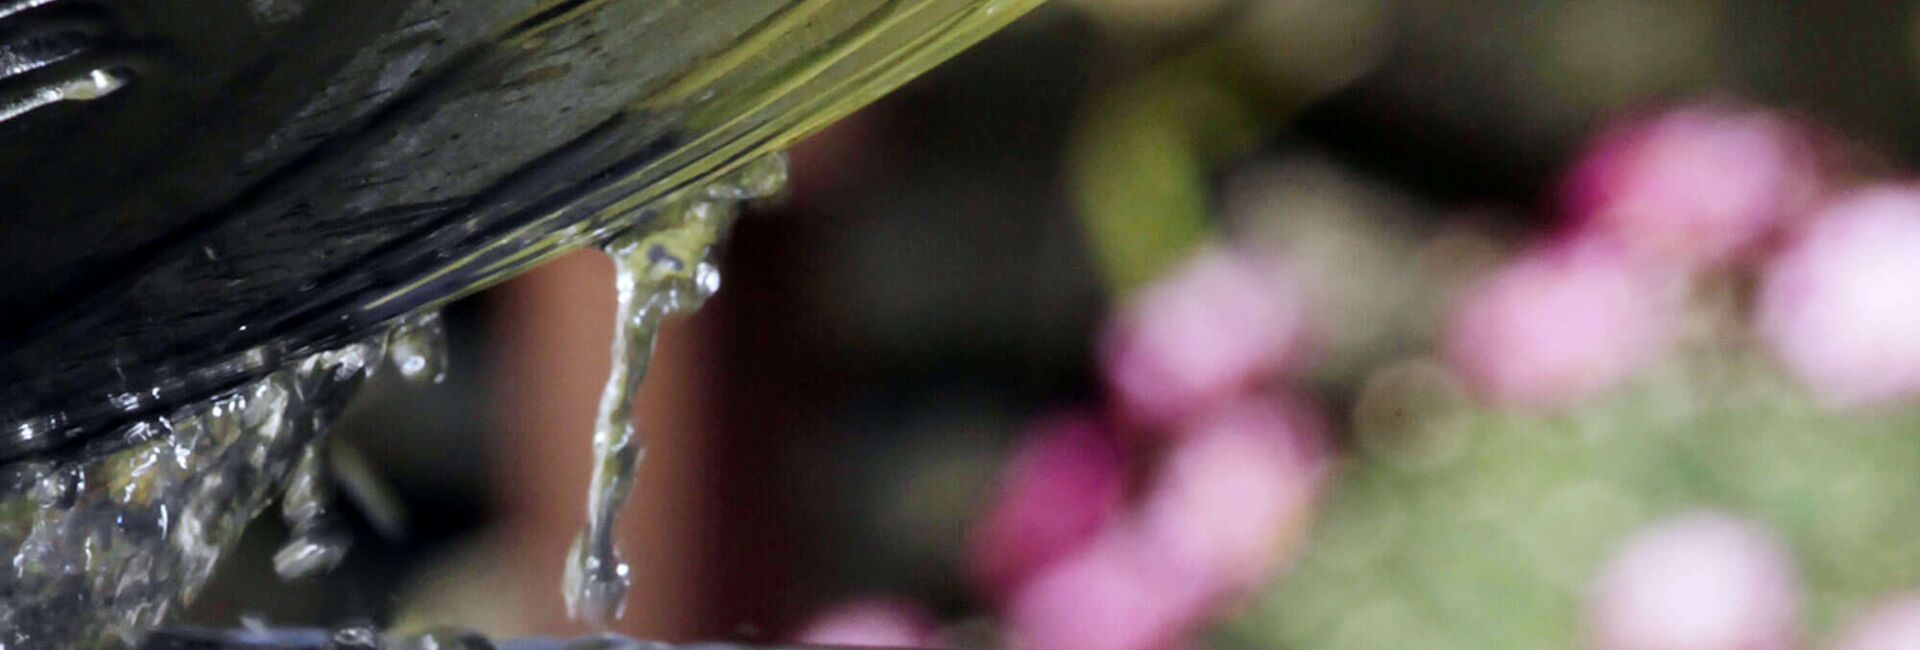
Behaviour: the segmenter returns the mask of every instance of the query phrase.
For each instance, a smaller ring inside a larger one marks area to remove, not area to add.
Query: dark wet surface
[[[0,123],[0,346],[0,460],[58,450],[115,424],[237,385],[299,354],[360,336],[394,317],[488,285],[602,233],[614,222],[645,219],[649,199],[707,178],[755,156],[823,111],[825,91],[766,89],[799,66],[868,28],[885,35],[865,50],[899,49],[914,29],[877,29],[934,4],[855,0],[801,23],[786,19],[792,3],[734,0],[682,2],[488,0],[382,2],[270,0],[53,0],[8,14],[0,1],[0,51],[52,47],[19,34],[84,18],[87,47],[50,67],[0,79],[0,96],[32,86],[26,74],[79,74],[105,64],[132,77],[125,88],[91,101],[53,103]],[[812,40],[703,76],[694,73],[772,25]],[[897,84],[844,65],[818,77],[837,86]]]

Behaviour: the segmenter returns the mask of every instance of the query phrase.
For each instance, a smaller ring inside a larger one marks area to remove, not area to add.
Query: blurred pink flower
[[[1700,513],[1661,523],[1635,534],[1600,572],[1588,601],[1588,630],[1594,647],[1604,650],[1784,650],[1796,646],[1798,627],[1798,588],[1789,556],[1767,531],[1740,519],[1713,513]]]
[[[1253,396],[1227,404],[1191,422],[1159,467],[1137,517],[1142,533],[1153,536],[1168,554],[1166,560],[1186,566],[1218,596],[1233,596],[1264,581],[1282,561],[1302,531],[1327,474],[1330,450],[1323,427],[1308,406],[1277,397]]]
[[[1876,405],[1920,397],[1920,187],[1879,186],[1856,191],[1822,208],[1811,223],[1767,266],[1758,302],[1757,328],[1780,361],[1825,403],[1837,407]]]
[[[1304,298],[1292,275],[1277,260],[1249,250],[1213,246],[1202,250],[1176,272],[1143,289],[1113,322],[1100,348],[1102,366],[1123,415],[1132,423],[1158,430],[1233,397],[1259,382],[1304,361]]]
[[[999,491],[970,537],[966,562],[975,585],[992,601],[999,601],[1043,568],[1085,547],[1102,528],[1120,512],[1126,489],[1126,463],[1116,443],[1091,419],[1081,416],[1057,416],[1034,425],[1015,451],[1000,481]]]
[[[935,618],[921,607],[911,602],[892,598],[866,598],[840,604],[817,614],[806,623],[794,639],[797,643],[850,647],[928,648],[942,646]]]
[[[1636,269],[1629,258],[1614,248],[1594,241],[1560,242],[1522,255],[1468,290],[1456,306],[1443,347],[1448,363],[1483,397],[1500,405],[1539,409],[1561,408],[1614,386],[1641,368],[1666,346],[1677,326],[1677,288],[1674,279]]]
[[[1863,619],[1854,623],[1835,647],[1839,650],[1909,650],[1920,647],[1920,597],[1909,596],[1903,599],[1881,605]]]
[[[1006,616],[1012,638],[1009,647],[1019,650],[1156,650],[1177,645],[1208,614],[1209,595],[1199,576],[1170,561],[1168,550],[1154,544],[1157,540],[1127,525],[1108,529],[1089,547],[1035,577],[1015,594]]]
[[[1807,132],[1789,120],[1771,113],[1708,105],[1681,108],[1615,127],[1598,136],[1566,179],[1566,212],[1585,237],[1597,235],[1616,240],[1639,260],[1690,268],[1724,262],[1749,252],[1814,195],[1817,174]]]
[[[1190,644],[1189,635],[1201,624],[1272,574],[1298,535],[1327,472],[1328,446],[1318,423],[1302,406],[1275,398],[1247,397],[1226,404],[1187,425],[1160,468],[1140,511],[1103,531],[1090,546],[1037,575],[1015,593],[1007,613],[1017,648],[1029,650],[1161,650]]]

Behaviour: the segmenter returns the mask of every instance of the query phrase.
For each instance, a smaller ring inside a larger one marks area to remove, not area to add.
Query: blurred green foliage
[[[1261,112],[1217,73],[1223,61],[1211,50],[1203,50],[1141,74],[1096,100],[1077,129],[1068,153],[1072,195],[1078,205],[1091,248],[1111,289],[1123,293],[1162,275],[1208,237],[1212,228],[1211,175],[1219,162],[1244,154],[1270,135],[1272,127]]]
[[[1362,444],[1349,455],[1297,564],[1219,636],[1224,648],[1570,648],[1580,646],[1582,597],[1595,573],[1633,530],[1658,520],[1706,508],[1757,521],[1778,533],[1796,560],[1804,589],[1804,627],[1810,640],[1822,639],[1878,601],[1920,584],[1920,471],[1920,415],[1913,412],[1841,414],[1819,409],[1755,356],[1719,347],[1685,354],[1608,398],[1556,416],[1527,416],[1465,407],[1399,414],[1403,428],[1385,444]]]

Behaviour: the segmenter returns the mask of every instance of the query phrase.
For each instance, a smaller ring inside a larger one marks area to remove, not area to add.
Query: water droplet
[[[393,330],[388,341],[388,353],[392,363],[404,378],[413,381],[430,380],[436,384],[444,382],[447,372],[447,345],[444,322],[438,311],[427,311],[402,320]]]
[[[351,543],[351,539],[332,512],[332,489],[322,447],[315,443],[305,450],[289,481],[282,500],[282,514],[291,532],[291,537],[272,558],[276,572],[283,579],[299,579],[330,570],[342,560]]]

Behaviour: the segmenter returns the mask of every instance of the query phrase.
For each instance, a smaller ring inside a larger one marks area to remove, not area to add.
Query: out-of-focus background
[[[637,582],[620,630],[651,638],[1106,650],[1190,648],[1893,648],[1919,639],[1920,467],[1920,197],[1905,178],[1920,135],[1920,3],[1692,0],[1058,0],[895,94],[795,148],[787,194],[748,211],[723,255],[724,289],[701,313],[669,324],[638,409],[649,449],[624,535]],[[334,431],[358,540],[333,574],[286,586],[268,560],[287,532],[263,517],[190,614],[199,623],[462,625],[496,636],[575,633],[559,597],[564,553],[584,518],[592,422],[613,333],[612,264],[589,250],[447,308],[453,368],[444,384],[376,380]]]

